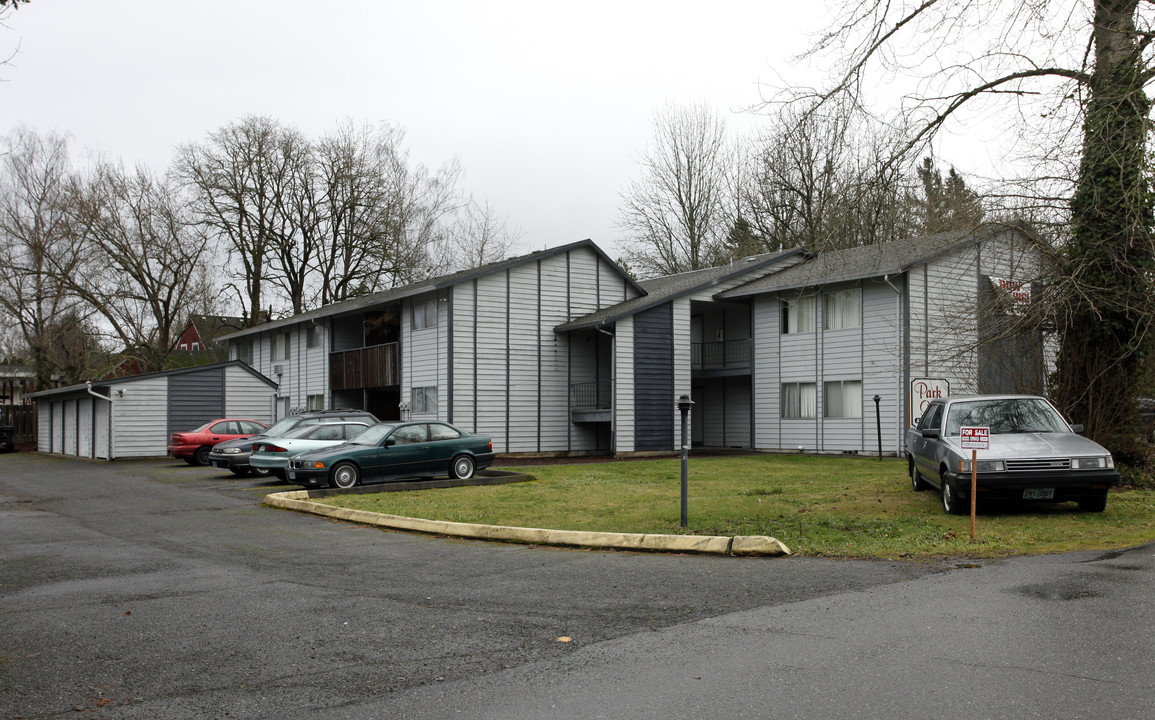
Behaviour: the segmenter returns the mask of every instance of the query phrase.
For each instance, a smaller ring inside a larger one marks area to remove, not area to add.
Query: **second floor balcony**
[[[398,345],[396,342],[330,353],[330,382],[331,390],[336,391],[395,386],[400,384],[398,362]]]
[[[728,370],[749,368],[751,364],[751,342],[749,338],[717,342],[691,343],[691,369],[696,370]]]

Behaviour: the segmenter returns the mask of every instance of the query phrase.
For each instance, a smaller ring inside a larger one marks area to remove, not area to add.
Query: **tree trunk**
[[[1147,178],[1146,148],[1150,103],[1145,93],[1142,58],[1135,31],[1136,0],[1101,0],[1096,3],[1094,38],[1095,64],[1087,102],[1080,173],[1072,203],[1072,239],[1064,254],[1065,308],[1060,318],[1061,344],[1057,365],[1056,398],[1073,422],[1085,424],[1088,434],[1124,459],[1136,457],[1135,395],[1150,316],[1150,284],[1146,276],[1153,269],[1151,240],[1152,198]]]

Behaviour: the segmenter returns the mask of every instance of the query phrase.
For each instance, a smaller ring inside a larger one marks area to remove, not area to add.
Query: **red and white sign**
[[[921,417],[932,400],[948,397],[950,392],[950,385],[947,380],[934,378],[914,378],[911,382],[910,388],[908,421],[912,426],[914,421]]]
[[[962,427],[960,430],[960,445],[962,449],[983,450],[989,449],[989,438],[990,432],[989,427]]]

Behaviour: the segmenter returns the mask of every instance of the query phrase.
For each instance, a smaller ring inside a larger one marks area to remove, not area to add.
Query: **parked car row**
[[[269,427],[252,420],[222,419],[207,423],[193,431],[172,434],[168,454],[195,464],[227,469],[236,474],[271,474],[306,487],[328,486],[347,489],[362,483],[444,475],[467,480],[478,471],[489,467],[495,459],[491,436],[471,433],[444,422],[379,422],[371,413],[355,410],[325,410],[285,418]]]

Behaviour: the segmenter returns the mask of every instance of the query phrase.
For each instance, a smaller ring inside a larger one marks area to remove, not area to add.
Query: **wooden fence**
[[[36,405],[0,405],[0,425],[9,425],[15,427],[14,438],[17,449],[26,450],[35,450],[37,440],[37,410]]]

